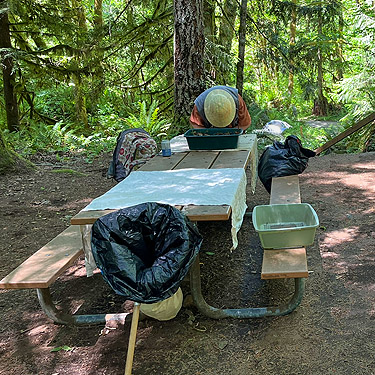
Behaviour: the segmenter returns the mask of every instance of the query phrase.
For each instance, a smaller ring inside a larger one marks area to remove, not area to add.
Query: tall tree
[[[1,53],[2,62],[4,99],[7,119],[8,130],[11,132],[19,130],[19,119],[17,98],[14,90],[15,84],[15,73],[11,51],[11,47],[12,49],[10,34],[8,12],[8,6],[7,1],[0,1],[0,47],[4,52]]]
[[[205,45],[203,19],[203,0],[174,0],[174,100],[175,122],[178,125],[187,126],[190,113],[193,107],[193,103],[195,99],[205,88],[204,65],[204,47]]]
[[[81,70],[81,65],[85,63],[84,60],[85,55],[83,45],[85,38],[81,36],[83,33],[84,37],[87,33],[86,17],[84,11],[82,3],[81,3],[76,0],[72,0],[72,8],[76,10],[77,28],[77,40],[79,48],[80,48],[75,55],[73,64],[74,68],[72,72],[72,76],[74,84],[75,90],[75,104],[76,112],[75,117],[78,125],[82,125],[86,130],[88,127],[88,122],[86,104],[86,100],[85,95],[83,89],[83,76]]]
[[[289,100],[292,97],[294,89],[294,52],[293,50],[295,45],[296,39],[296,33],[297,11],[297,0],[292,0],[292,4],[291,15],[289,26],[289,53],[288,53],[290,68],[289,67],[288,88],[288,92],[290,97]]]
[[[93,28],[94,26],[93,35],[95,39],[95,45],[97,46],[95,56],[96,63],[93,69],[93,73],[91,77],[92,83],[90,95],[91,103],[92,106],[95,106],[98,101],[100,96],[99,94],[104,85],[104,71],[102,65],[103,58],[104,56],[104,52],[101,46],[104,34],[103,21],[103,0],[94,0]]]
[[[235,27],[236,19],[238,11],[238,4],[236,0],[225,0],[222,9],[222,15],[220,23],[219,32],[217,42],[220,47],[221,51],[216,58],[217,75],[217,79],[223,84],[228,83],[231,79],[233,77],[232,68],[234,64],[230,63],[231,64],[226,63],[232,61],[233,57],[231,53],[233,40],[235,33]]]
[[[324,94],[323,88],[324,82],[323,68],[324,58],[323,53],[324,55],[322,43],[319,43],[324,39],[323,30],[323,9],[322,4],[323,3],[319,2],[318,14],[317,21],[318,19],[317,32],[317,36],[318,40],[317,47],[317,61],[316,59],[317,67],[317,97],[314,102],[313,114],[318,116],[322,116],[327,115],[328,106],[328,102]]]
[[[247,0],[241,0],[240,16],[239,37],[238,58],[237,69],[237,73],[236,86],[239,91],[240,95],[242,95],[243,89],[243,78],[244,74],[245,56],[246,34],[246,30],[247,8]]]
[[[0,174],[4,174],[5,172],[13,167],[16,159],[15,155],[9,150],[3,138],[2,132],[0,129]]]

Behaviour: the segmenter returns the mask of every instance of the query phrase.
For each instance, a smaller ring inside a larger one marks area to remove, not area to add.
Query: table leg
[[[93,276],[93,271],[97,268],[96,263],[93,256],[91,248],[91,232],[92,226],[91,224],[87,224],[85,225],[80,225],[80,227],[82,239],[83,250],[85,255],[85,264],[87,277]]]
[[[84,325],[101,324],[111,320],[115,320],[120,322],[120,323],[124,324],[125,320],[129,313],[107,314],[96,314],[88,315],[68,314],[62,311],[57,309],[52,300],[49,288],[44,288],[40,289],[37,289],[37,293],[40,304],[43,310],[49,318],[53,320],[56,324],[73,325]]]
[[[220,309],[209,305],[205,300],[202,294],[201,287],[201,282],[199,258],[198,255],[190,270],[190,288],[194,303],[200,312],[207,317],[215,319],[230,318],[237,318],[241,319],[248,318],[256,318],[270,316],[279,316],[288,314],[291,312],[300,304],[303,297],[305,286],[305,278],[295,278],[295,291],[288,303],[279,306],[250,308],[228,309]]]

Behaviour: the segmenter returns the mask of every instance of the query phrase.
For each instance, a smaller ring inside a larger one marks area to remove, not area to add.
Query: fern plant
[[[171,123],[166,119],[159,118],[159,109],[157,101],[152,102],[149,108],[147,110],[147,105],[145,101],[141,101],[143,102],[139,102],[139,115],[132,114],[125,119],[126,124],[131,128],[141,128],[145,130],[154,138],[160,139],[168,136],[168,131],[171,125]]]

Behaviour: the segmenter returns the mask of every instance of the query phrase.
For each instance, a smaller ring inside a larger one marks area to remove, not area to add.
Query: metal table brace
[[[221,309],[208,305],[202,294],[201,287],[200,267],[199,262],[199,255],[194,262],[190,270],[190,287],[194,303],[200,312],[207,317],[215,319],[230,318],[237,318],[241,319],[250,318],[257,318],[271,316],[280,316],[288,314],[294,310],[300,303],[304,294],[305,282],[305,278],[295,278],[295,292],[288,303],[274,307],[245,308],[233,309]],[[93,314],[89,315],[69,314],[57,309],[52,300],[49,288],[37,289],[38,299],[43,310],[50,319],[59,324],[74,325],[88,325],[105,323],[110,320],[115,320],[124,322],[129,313],[107,314]]]
[[[40,305],[48,317],[58,324],[73,325],[89,325],[106,323],[107,321],[114,320],[124,323],[127,316],[132,315],[129,313],[107,314],[78,315],[80,314],[69,314],[57,309],[52,300],[49,288],[44,288],[40,289],[37,289],[37,293]]]
[[[280,316],[288,314],[294,310],[300,304],[303,297],[305,286],[305,278],[295,278],[295,291],[289,302],[279,306],[271,307],[245,308],[235,309],[221,309],[211,306],[205,301],[201,291],[201,283],[200,270],[199,257],[198,255],[190,270],[190,287],[193,300],[195,305],[202,314],[210,318],[216,319],[229,318],[237,318],[241,319],[248,318],[255,318],[271,316]]]

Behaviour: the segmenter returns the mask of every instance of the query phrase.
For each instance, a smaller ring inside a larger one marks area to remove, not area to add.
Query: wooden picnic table
[[[86,245],[90,245],[90,238],[84,235],[82,228],[90,228],[97,218],[112,210],[85,211],[83,210],[71,219],[72,225],[61,233],[20,265],[0,281],[0,288],[11,289],[36,289],[41,307],[48,316],[56,323],[80,325],[102,323],[111,319],[124,320],[128,314],[123,313],[115,314],[96,314],[90,315],[70,314],[56,308],[50,293],[50,288],[54,282],[82,253]],[[202,294],[200,268],[198,255],[190,270],[190,288],[194,303],[201,313],[208,317],[217,319],[229,317],[236,318],[252,318],[285,315],[294,310],[300,304],[304,290],[304,280],[308,275],[306,260],[306,252],[305,248],[293,249],[265,250],[263,259],[262,278],[295,278],[295,291],[289,302],[278,306],[250,308],[226,309],[213,307],[207,304]],[[257,164],[256,137],[242,136],[242,142],[237,150],[190,151],[183,145],[169,157],[156,156],[140,169],[143,171],[175,171],[194,168],[198,170],[207,169],[218,170],[222,168],[234,168],[244,170],[250,164],[251,174],[250,178],[253,183],[257,176]],[[300,199],[298,176],[291,176],[273,179],[270,203],[299,203]],[[204,221],[227,220],[233,215],[230,205],[189,205],[180,207],[192,221]]]

